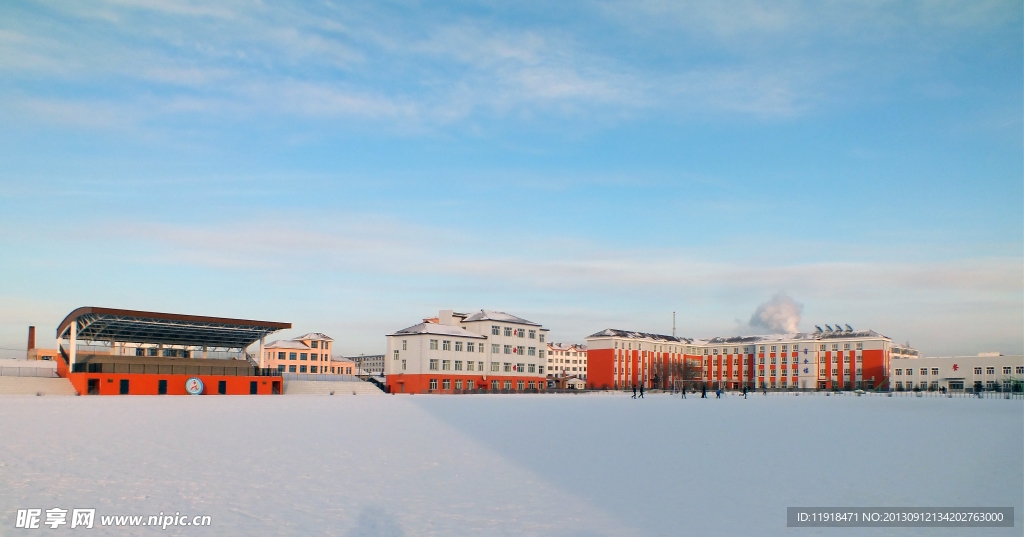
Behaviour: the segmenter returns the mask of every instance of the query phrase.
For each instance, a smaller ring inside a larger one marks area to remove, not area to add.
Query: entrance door
[[[258,392],[258,381],[250,381],[250,394],[257,394]]]
[[[121,379],[120,382],[120,394],[124,395],[129,394],[129,379]]]
[[[824,381],[819,381],[818,384],[818,389],[821,390],[822,390],[826,389],[826,382]]]
[[[281,394],[281,387],[280,389],[281,384],[280,381],[272,381],[272,394],[277,395]]]
[[[99,378],[89,378],[87,384],[87,395],[99,395]]]

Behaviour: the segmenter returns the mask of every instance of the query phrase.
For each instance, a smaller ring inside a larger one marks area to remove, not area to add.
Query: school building
[[[890,362],[892,390],[897,391],[919,391],[1020,392],[1024,386],[1024,355],[1003,356],[997,353],[984,353],[976,356],[938,357],[921,358],[915,357],[902,358],[894,356]]]
[[[683,386],[705,385],[712,388],[835,389],[888,388],[890,358],[894,348],[910,357],[917,354],[915,350],[893,344],[891,339],[871,330],[854,331],[848,324],[844,327],[826,325],[825,330],[819,327],[813,332],[695,339],[610,329],[587,337],[590,365],[588,387],[621,389],[639,385],[649,388],[677,389]]]
[[[482,310],[470,314],[444,310],[437,317],[425,319],[420,323],[387,335],[387,351],[384,362],[387,389],[391,393],[455,393],[482,391],[514,393],[544,389],[545,379],[547,329],[536,323],[502,312]]]
[[[282,373],[353,375],[356,366],[353,362],[346,360],[336,360],[332,358],[331,351],[334,340],[323,333],[310,333],[288,340],[278,340],[265,345],[261,363],[261,367],[275,370]]]

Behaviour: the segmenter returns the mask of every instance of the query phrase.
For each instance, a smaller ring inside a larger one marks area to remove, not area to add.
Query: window
[[[522,380],[518,381],[517,382],[517,390],[522,391],[524,388],[524,381],[520,381]]]
[[[491,331],[492,335],[500,335],[500,330],[499,326],[495,325],[491,325]]]
[[[783,355],[781,362],[783,365],[787,364],[787,357],[786,357]]]
[[[538,368],[538,374],[544,374],[544,367],[543,365],[539,365]]]
[[[776,363],[776,359],[774,356],[770,358],[770,363],[771,365],[775,365]]]
[[[451,350],[451,342],[448,340],[443,340],[442,343],[442,350],[447,351]]]
[[[393,354],[394,356],[394,360],[398,360],[399,358],[399,351],[397,350],[395,350]]]
[[[307,373],[307,366],[305,365],[300,365],[299,368],[299,373]]]
[[[308,360],[307,359],[307,353],[300,353],[300,355],[299,360],[304,361]]]
[[[462,388],[463,381],[460,379],[456,379],[455,382],[455,389],[457,390],[461,390]]]
[[[283,364],[281,364],[277,366],[277,370],[280,372],[285,372],[286,370],[286,366]]]
[[[850,370],[849,368],[845,368],[843,371],[844,376],[849,376],[850,372]]]
[[[482,353],[485,352],[485,348],[483,343],[480,343],[478,346],[478,352]]]
[[[402,370],[406,370],[406,360],[403,359],[401,362],[402,364]]]
[[[438,350],[438,340],[434,339],[430,339],[429,349],[432,350]]]
[[[407,350],[407,340],[402,340],[402,350]]]
[[[535,356],[536,354],[536,348],[534,347],[529,347],[528,350],[528,356]]]
[[[1003,373],[1004,375],[1008,375],[1011,374],[1011,367],[1003,367]]]
[[[862,369],[858,368],[856,370],[856,375],[862,375]]]
[[[995,374],[995,368],[993,367],[987,367],[986,370],[986,374],[991,375]]]
[[[850,362],[850,355],[849,357],[848,355],[844,357],[843,362],[849,364]]]
[[[517,363],[515,368],[514,371],[522,373],[523,372],[525,372],[525,364],[521,363]]]
[[[539,335],[539,342],[543,343],[544,341],[545,343],[545,336],[543,333]]]
[[[504,350],[504,354],[511,354],[512,352],[512,346],[510,345],[504,345],[503,350]]]
[[[500,345],[498,344],[492,344],[491,346],[491,350],[492,354],[496,354],[500,353]]]
[[[837,368],[833,368],[832,371],[832,376],[837,376],[838,374],[838,370]]]
[[[927,376],[928,372],[928,369],[926,368],[921,368],[920,371],[920,375],[925,376]]]
[[[863,362],[863,358],[862,355],[857,355],[856,360],[857,363],[861,363]]]
[[[1016,374],[1024,374],[1024,367],[1021,366],[1017,366],[1015,370],[1016,372]]]
[[[714,348],[713,351],[713,355],[717,355],[719,354],[719,350],[716,348]]]
[[[466,351],[469,352],[475,352],[475,343],[473,342],[467,342],[466,345]]]
[[[523,346],[516,346],[513,350],[514,353],[519,355],[521,356],[525,354],[525,347]]]
[[[512,337],[513,333],[511,327],[504,327],[504,336],[507,337]]]
[[[819,375],[823,377],[826,376],[826,369],[820,369]]]
[[[759,365],[764,365],[764,357],[762,356],[763,357],[759,357]]]
[[[894,371],[894,375],[897,376],[901,376],[902,374],[902,369],[895,369]]]
[[[831,350],[834,351],[838,351],[838,344],[832,344],[831,346]]]
[[[439,359],[430,359],[429,364],[429,370],[438,370],[439,363]]]
[[[289,360],[296,360],[297,358],[297,353],[292,352],[294,353],[289,353]]]
[[[760,377],[764,377],[765,375],[765,373],[764,369],[760,369],[759,371],[759,375]]]
[[[761,345],[763,346],[759,346],[759,352],[763,353],[764,351],[765,353],[765,346]]]
[[[511,372],[511,363],[503,363],[503,371],[506,372]]]
[[[863,350],[863,344],[862,342],[858,342],[857,344],[856,342],[856,350]]]
[[[288,369],[290,373],[295,373],[296,371],[296,365],[289,365],[288,368],[290,369]]]
[[[820,351],[824,351],[826,350],[826,346],[825,344],[821,344],[820,347]]]
[[[844,350],[850,350],[850,345],[849,343],[845,343],[844,346]]]
[[[432,390],[436,390],[437,388],[437,379],[429,379],[429,389]]]
[[[466,381],[466,389],[469,390],[473,390],[475,381],[471,379],[470,379]]]
[[[451,370],[451,360],[443,360],[442,363],[442,370]]]
[[[478,371],[484,371],[484,363],[482,362],[477,362],[478,366]]]
[[[932,368],[931,370],[931,374],[934,376],[938,376],[939,374],[939,368]]]
[[[909,368],[908,367],[905,371],[905,374],[908,376],[912,376],[913,374],[913,369]],[[980,374],[980,371],[979,372]]]
[[[743,359],[743,365],[746,366],[748,365],[748,359],[749,358],[745,357]]]
[[[451,386],[451,382],[450,379],[443,379],[442,382],[442,389],[447,390],[449,390]]]
[[[528,372],[531,373],[535,373],[536,368],[536,364],[529,364],[528,367]]]
[[[310,343],[310,347],[314,349],[318,348],[318,342],[316,341],[311,341]]]
[[[464,351],[463,350],[463,342],[459,341],[456,341],[454,350],[458,352]]]
[[[519,329],[515,330],[515,335],[520,338],[524,338],[525,336],[525,330],[523,329]]]
[[[981,375],[982,373],[982,369],[981,367],[978,367],[974,368],[974,374],[977,375]]]
[[[774,346],[775,345],[771,346],[771,352],[774,353],[776,352],[777,348],[778,347]]]
[[[529,330],[529,339],[536,339],[536,331],[534,330]]]
[[[497,362],[491,362],[491,372],[498,372],[500,369],[500,364]]]

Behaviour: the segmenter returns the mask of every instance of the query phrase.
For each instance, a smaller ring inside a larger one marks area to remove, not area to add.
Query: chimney
[[[26,359],[29,359],[31,353],[35,348],[35,326],[29,326],[28,334],[27,349]]]
[[[438,324],[453,326],[457,325],[453,317],[453,310],[440,310],[438,318]]]

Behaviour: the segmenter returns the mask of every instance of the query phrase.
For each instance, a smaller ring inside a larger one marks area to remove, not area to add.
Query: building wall
[[[386,384],[392,393],[448,392],[456,390],[457,383],[461,382],[462,390],[468,389],[468,382],[472,381],[474,389],[494,389],[495,380],[499,390],[542,389],[545,377],[546,355],[546,329],[537,326],[489,320],[465,323],[442,312],[438,325],[465,328],[464,335],[424,334],[394,334],[387,336],[387,350],[384,361]],[[432,388],[431,381],[435,381],[436,388]]]
[[[167,381],[167,395],[190,395],[185,388],[186,379],[197,377],[204,383],[203,395],[217,395],[219,382],[225,382],[226,391],[225,395],[251,395],[251,383],[256,382],[257,394],[262,395],[280,394],[283,386],[280,378],[270,377],[201,375],[175,375],[100,373],[69,373],[67,365],[61,356],[57,358],[58,375],[69,380],[79,395],[89,395],[88,391],[89,379],[96,379],[98,383],[99,395],[121,395],[121,380],[128,380],[128,395],[159,395],[159,385],[161,380]]]
[[[338,364],[332,362],[330,351],[334,341],[307,339],[305,340],[293,340],[275,341],[265,347],[264,352],[263,367],[278,370],[284,372],[318,374],[343,374],[331,372],[331,367],[338,368]]]
[[[992,391],[994,383],[999,383],[999,389],[1004,390],[1006,383],[1019,383],[1024,381],[1024,356],[1013,355],[1011,356],[979,356],[928,358],[903,358],[890,360],[889,365],[891,371],[890,378],[893,390],[911,390],[916,387],[923,389],[973,390],[977,381],[985,391]]]

